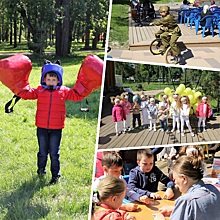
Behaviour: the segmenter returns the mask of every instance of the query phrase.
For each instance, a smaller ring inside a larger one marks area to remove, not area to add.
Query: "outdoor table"
[[[153,214],[155,214],[159,212],[159,208],[163,207],[164,206],[174,206],[176,196],[176,192],[175,195],[174,199],[170,200],[166,200],[164,199],[158,200],[150,199],[150,204],[146,205],[142,203],[136,202],[133,203],[138,204],[138,210],[135,212],[128,212],[132,215],[135,216],[137,220],[154,220]],[[164,195],[164,191],[159,191],[157,192],[161,197]],[[166,220],[170,219],[169,217],[165,217]]]

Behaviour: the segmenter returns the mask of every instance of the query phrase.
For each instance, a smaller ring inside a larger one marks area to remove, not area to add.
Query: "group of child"
[[[131,104],[128,100],[128,95],[124,94],[117,96],[114,100],[114,105],[112,111],[112,119],[115,124],[116,135],[119,136],[122,132],[125,133],[131,130],[130,123],[130,111],[132,111],[133,119],[132,123],[135,130],[137,120],[139,129],[146,128],[149,123],[149,131],[157,131],[156,124],[157,117],[159,119],[160,127],[160,131],[165,132],[163,131],[169,132],[168,119],[170,114],[173,120],[172,128],[171,132],[174,132],[177,127],[177,133],[181,133],[182,136],[184,136],[184,127],[185,123],[191,134],[191,136],[195,136],[192,130],[189,117],[191,108],[190,101],[188,96],[181,96],[177,94],[173,94],[173,99],[172,104],[169,100],[167,95],[163,95],[161,100],[158,105],[157,105],[154,97],[147,98],[147,97],[143,92],[140,97],[139,95],[133,95],[133,103]],[[199,97],[200,101],[196,109],[196,115],[198,118],[198,132],[201,132],[201,124],[202,122],[203,131],[206,131],[206,118],[210,117],[212,113],[207,96],[202,96],[204,97]],[[143,125],[142,127],[141,120],[141,112],[142,114]]]
[[[174,206],[164,207],[160,208],[158,214],[170,215],[170,219],[193,219],[197,220],[202,219],[210,219],[217,220],[219,216],[219,212],[220,192],[213,186],[209,184],[205,184],[202,180],[205,170],[204,155],[201,147],[195,145],[183,147],[180,151],[178,157],[172,167],[171,175],[168,176],[163,173],[155,164],[154,156],[150,148],[137,150],[137,166],[130,170],[128,182],[127,183],[121,174],[123,165],[123,161],[118,152],[104,152],[102,160],[102,166],[104,171],[104,175],[95,179],[93,186],[94,191],[93,200],[93,210],[92,219],[96,220],[107,219],[133,220],[137,219],[131,214],[128,214],[127,211],[131,212],[137,210],[137,203],[133,203],[133,201],[138,201],[147,205],[150,203],[150,199],[158,200],[163,198],[168,200],[174,198],[174,191],[178,190],[183,194],[176,201]],[[163,196],[158,192],[158,183],[160,182],[167,186]],[[124,203],[124,198],[129,199],[129,203]],[[210,210],[210,204],[213,209]]]

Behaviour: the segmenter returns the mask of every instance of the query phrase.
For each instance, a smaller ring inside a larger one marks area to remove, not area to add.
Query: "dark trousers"
[[[160,120],[159,119],[160,124],[160,128],[166,130],[168,129],[168,126],[166,118],[164,121]]]
[[[133,128],[137,127],[136,126],[136,119],[138,122],[138,126],[141,127],[141,123],[140,114],[133,114]]]
[[[48,154],[50,155],[51,165],[51,169],[52,177],[59,177],[60,175],[60,145],[62,134],[62,129],[47,129],[37,127],[37,135],[39,147],[39,152],[37,153],[37,157],[38,159],[37,164],[38,168],[37,173],[46,173],[46,169]]]

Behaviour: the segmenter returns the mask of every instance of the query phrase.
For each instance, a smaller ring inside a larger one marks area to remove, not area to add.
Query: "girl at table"
[[[214,186],[210,184],[206,184],[202,181],[203,175],[203,171],[201,162],[198,158],[189,156],[181,156],[172,167],[175,182],[179,189],[182,194],[175,202],[174,206],[167,206],[160,208],[160,213],[166,215],[170,215],[170,220],[204,220],[209,219],[214,220],[218,220],[220,212],[219,208],[220,200],[220,193],[218,189]]]
[[[190,107],[190,102],[188,96],[184,96],[180,99],[181,100],[177,102],[177,108],[180,112],[181,129],[181,136],[184,136],[184,125],[186,121],[186,124],[191,134],[191,136],[195,136],[193,132],[192,133],[192,129],[191,127],[189,117],[190,111],[191,105]]]
[[[96,202],[93,213],[93,219],[98,220],[110,220],[108,219],[117,220],[136,220],[136,218],[130,214],[125,211],[119,210],[120,205],[121,206],[126,193],[126,186],[124,181],[116,177],[112,176],[107,176],[100,181],[95,192],[96,196]]]

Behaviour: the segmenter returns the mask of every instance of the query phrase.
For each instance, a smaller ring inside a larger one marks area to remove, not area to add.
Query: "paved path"
[[[177,66],[183,66],[201,68],[207,69],[212,68],[219,69],[220,67],[220,47],[192,47],[192,48],[185,49],[187,50],[181,52],[183,56],[184,61],[182,65],[174,65]],[[126,60],[144,62],[155,64],[155,63],[163,65],[169,65],[165,63],[165,58],[161,55],[152,55],[150,51],[148,50],[140,50],[136,51],[126,50],[112,49],[108,55],[112,56],[114,60]],[[111,60],[113,59],[109,58],[107,59]]]

